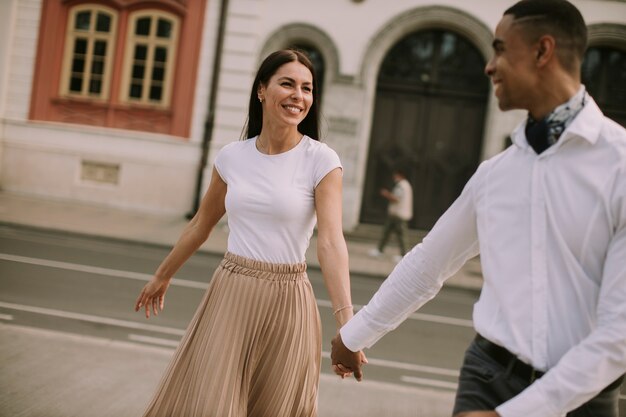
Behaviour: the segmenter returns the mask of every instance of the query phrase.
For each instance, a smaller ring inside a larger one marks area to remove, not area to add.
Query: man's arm
[[[388,189],[384,188],[380,190],[380,194],[385,198],[391,202],[399,202],[402,197],[402,192],[400,189],[398,192],[398,186],[394,187],[393,191],[389,191]]]
[[[385,334],[395,328],[410,314],[436,295],[445,280],[456,272],[470,258],[478,254],[478,241],[474,191],[478,184],[479,171],[471,178],[460,196],[439,220],[422,242],[411,250],[396,267],[367,305],[351,320],[340,331],[343,344],[352,352],[356,352],[372,345]]]

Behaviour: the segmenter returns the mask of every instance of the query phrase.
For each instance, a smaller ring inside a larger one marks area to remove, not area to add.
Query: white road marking
[[[0,320],[11,321],[15,318],[11,315],[5,314],[0,314]]]
[[[146,343],[160,345],[158,346],[174,347],[174,348],[178,346],[180,342],[175,340],[154,337],[142,335],[133,334],[129,334],[128,337],[129,340],[136,342]]]
[[[473,328],[473,321],[469,320],[429,314],[421,313],[412,313],[408,318],[413,320],[433,322],[443,324],[460,326],[465,327]],[[332,308],[332,303],[328,300],[323,300],[319,299],[321,300],[317,300],[317,304],[322,307]],[[353,306],[355,310],[361,309],[364,305],[354,304]]]
[[[137,322],[97,316],[46,308],[9,303],[0,301],[0,307],[20,311],[57,317],[82,321],[93,323],[102,324],[126,328],[150,331],[166,334],[181,336],[185,333],[185,329],[180,329]]]
[[[185,333],[185,329],[180,329],[162,326],[153,325],[130,321],[63,311],[59,310],[2,302],[0,300],[0,308],[4,308],[32,313],[77,320],[126,328],[137,330],[149,331],[182,337]],[[373,358],[368,358],[369,365],[434,374],[439,375],[452,376],[457,377],[459,372],[447,369],[386,360]],[[164,341],[164,339],[146,336],[134,335],[129,335],[129,339],[134,340],[149,341],[153,343],[158,340]],[[177,341],[167,340],[168,346],[177,346]],[[322,356],[326,358],[330,358],[330,352],[323,351]]]
[[[119,270],[65,262],[0,253],[0,260],[54,268],[107,276],[111,276],[119,278],[147,281],[151,279],[153,275],[135,272]],[[408,318],[414,320],[432,322],[442,324],[473,328],[473,322],[469,320],[423,313],[413,313]],[[170,285],[205,290],[208,288],[208,283],[182,279],[173,278]],[[317,299],[318,306],[326,308],[332,308],[332,304],[329,300]],[[356,311],[364,306],[356,304],[354,306]]]
[[[459,371],[449,369],[413,364],[382,359],[372,358],[368,357],[368,366],[377,366],[408,371],[412,371],[431,374],[455,377],[459,377]],[[329,359],[330,357],[330,352],[322,352],[322,357]]]
[[[422,378],[410,376],[403,376],[399,379],[406,383],[409,383],[438,388],[442,388],[456,391],[458,384],[456,383],[449,382],[437,380]]]
[[[128,249],[117,245],[126,241],[107,238],[104,240],[94,240],[87,235],[70,234],[69,236],[60,235],[43,235],[34,230],[15,229],[11,227],[4,227],[0,226],[0,230],[3,235],[13,239],[36,244],[52,245],[71,249],[81,245],[88,245],[87,250],[100,253],[106,252],[112,254],[129,256]],[[142,245],[138,246],[129,241],[133,248],[132,256],[153,260],[158,262],[162,259],[162,255],[154,256],[149,248]]]
[[[423,313],[413,313],[407,318],[415,320],[426,321],[442,324],[453,325],[464,327],[473,328],[473,321],[471,320],[462,319],[444,316],[441,316]]]
[[[23,263],[27,264],[54,268],[101,275],[112,276],[119,278],[131,279],[144,281],[148,281],[152,278],[152,274],[147,274],[129,271],[118,270],[106,268],[79,264],[21,256],[1,253],[0,260]],[[204,289],[208,287],[208,283],[172,278],[171,285],[191,288]]]

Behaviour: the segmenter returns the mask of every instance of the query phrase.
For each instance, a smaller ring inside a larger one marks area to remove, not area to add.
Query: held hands
[[[357,381],[361,381],[363,375],[361,369],[361,365],[369,363],[363,352],[352,352],[344,345],[339,332],[331,342],[332,347],[331,352],[331,358],[333,371],[342,378],[344,378],[353,374]]]
[[[160,279],[153,277],[143,288],[135,303],[135,311],[139,311],[144,306],[146,319],[150,319],[150,311],[151,307],[154,315],[157,316],[159,312],[163,310],[165,294],[170,283],[170,279]]]

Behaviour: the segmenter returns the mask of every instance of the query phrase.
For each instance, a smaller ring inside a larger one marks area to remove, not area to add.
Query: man
[[[550,417],[565,416],[618,417],[618,390],[626,368],[626,130],[605,117],[580,83],[580,69],[586,43],[586,26],[578,10],[565,0],[523,0],[506,10],[496,29],[493,45],[495,54],[484,70],[493,82],[500,109],[527,109],[529,118],[512,133],[513,146],[481,165],[461,194],[421,243],[405,256],[366,307],[344,326],[333,341],[332,362],[336,373],[354,372],[356,379],[363,377],[356,351],[369,347],[437,293],[445,279],[459,269],[466,260],[480,253],[485,283],[472,315],[477,335],[465,354],[454,409],[454,416]]]
[[[392,233],[396,235],[399,245],[400,255],[395,257],[397,262],[406,254],[405,232],[407,228],[407,222],[413,217],[413,195],[412,188],[406,177],[406,175],[400,167],[393,170],[392,177],[394,184],[394,188],[390,191],[384,187],[381,191],[381,195],[389,201],[387,217],[385,223],[381,239],[377,247],[370,251],[370,256],[381,256]]]

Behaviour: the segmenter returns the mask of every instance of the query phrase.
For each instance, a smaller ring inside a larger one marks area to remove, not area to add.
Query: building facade
[[[297,47],[310,53],[321,81],[323,140],[338,152],[344,166],[344,226],[348,231],[363,223],[382,222],[385,206],[377,191],[388,182],[393,167],[404,167],[415,190],[415,214],[410,226],[427,230],[459,193],[480,162],[506,148],[509,132],[526,116],[522,111],[500,113],[483,69],[491,54],[492,33],[503,12],[513,2],[448,0],[433,3],[420,0],[319,0],[315,2],[274,0],[70,0],[9,0],[1,3],[0,72],[0,186],[6,191],[102,204],[154,212],[187,213],[194,205],[198,172],[202,172],[200,191],[208,182],[214,157],[222,146],[241,137],[254,71],[265,56],[278,48]],[[606,114],[626,125],[626,1],[575,0],[589,25],[589,48],[583,69],[583,80]],[[203,164],[203,143],[207,144],[208,162]],[[212,71],[218,56],[219,71]]]

